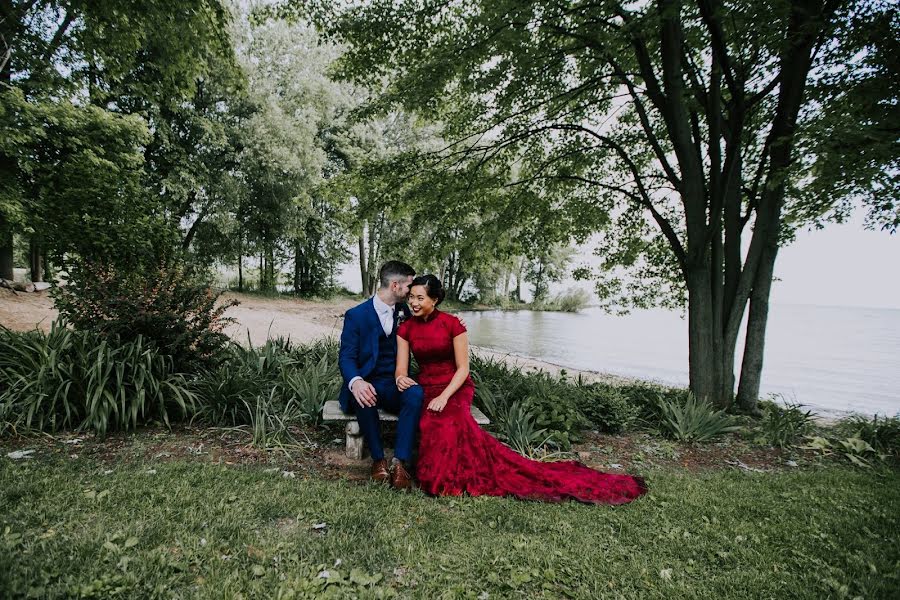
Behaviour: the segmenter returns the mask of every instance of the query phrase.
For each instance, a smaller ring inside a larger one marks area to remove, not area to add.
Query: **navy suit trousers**
[[[361,407],[355,399],[351,399],[363,438],[368,446],[373,460],[385,458],[381,440],[380,421],[378,413],[379,408],[398,416],[397,435],[394,455],[398,460],[411,461],[413,446],[424,399],[424,392],[421,386],[416,385],[403,392],[399,391],[393,379],[377,378],[370,382],[376,390],[377,398],[376,407]]]

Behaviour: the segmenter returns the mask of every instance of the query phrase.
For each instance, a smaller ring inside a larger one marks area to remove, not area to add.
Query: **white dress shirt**
[[[386,336],[389,336],[393,330],[395,305],[389,305],[382,301],[376,294],[373,298],[373,304],[378,316]]]
[[[373,296],[373,305],[378,316],[379,320],[386,337],[391,335],[394,325],[394,319],[395,305],[389,305],[382,301],[377,294]],[[363,379],[359,375],[349,380],[348,387],[352,392],[352,385],[359,379]]]

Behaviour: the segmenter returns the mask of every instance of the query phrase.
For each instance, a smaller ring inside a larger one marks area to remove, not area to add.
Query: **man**
[[[365,442],[369,447],[372,458],[372,479],[379,482],[389,482],[396,489],[407,489],[412,486],[409,470],[415,436],[424,398],[422,387],[415,385],[402,392],[397,389],[394,377],[397,350],[396,333],[399,321],[410,316],[409,308],[405,304],[415,272],[410,265],[397,261],[388,261],[379,270],[379,288],[372,298],[347,311],[341,336],[339,364],[344,381],[339,399],[342,410],[355,413]],[[384,456],[380,433],[379,408],[398,415],[397,436],[394,456],[389,469]]]

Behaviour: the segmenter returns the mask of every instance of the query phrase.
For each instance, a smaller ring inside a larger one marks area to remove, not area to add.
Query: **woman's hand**
[[[432,399],[427,406],[428,410],[436,412],[441,412],[444,408],[448,402],[449,398],[442,394]]]
[[[417,385],[417,382],[411,378],[407,376],[401,376],[396,379],[396,385],[399,391],[405,391],[413,386]]]

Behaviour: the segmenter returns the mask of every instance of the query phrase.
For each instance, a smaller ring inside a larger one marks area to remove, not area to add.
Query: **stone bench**
[[[346,430],[346,455],[350,458],[361,460],[364,455],[364,441],[354,414],[345,413],[341,410],[339,402],[335,400],[326,402],[323,408],[323,421],[347,421]],[[490,424],[489,418],[473,405],[471,409],[471,415],[480,426]],[[398,416],[379,409],[379,417],[381,421],[398,421]]]

